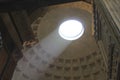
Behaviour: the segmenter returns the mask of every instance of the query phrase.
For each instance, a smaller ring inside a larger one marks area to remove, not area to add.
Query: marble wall
[[[102,55],[106,58],[105,64],[106,62],[107,64],[107,69],[108,79],[115,80],[120,76],[116,76],[118,75],[118,70],[117,72],[119,62],[120,62],[119,60],[120,56],[119,54],[120,50],[120,37],[119,26],[116,21],[115,19],[118,19],[112,16],[118,16],[114,14],[111,14],[118,9],[119,5],[118,4],[118,7],[116,3],[116,7],[112,7],[114,6],[109,4],[113,4],[118,0],[112,1],[114,2],[110,1],[106,0],[107,1],[103,0],[100,1],[94,0],[94,10],[95,16],[94,14],[95,24],[95,37],[98,42],[100,42],[102,43],[98,45],[104,45],[100,48],[104,48],[100,50],[104,50],[105,52],[106,53]],[[115,9],[112,11],[110,9],[111,6],[111,9]],[[119,13],[118,11],[117,14]],[[109,3],[106,3],[107,2]]]

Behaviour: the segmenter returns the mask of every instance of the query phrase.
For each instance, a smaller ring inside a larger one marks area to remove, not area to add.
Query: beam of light
[[[69,20],[64,22],[60,25],[60,27],[56,29],[37,44],[30,49],[24,53],[24,57],[18,62],[16,69],[13,76],[12,80],[27,80],[27,78],[31,79],[32,80],[41,80],[43,76],[45,71],[46,71],[49,65],[49,64],[53,63],[54,59],[58,57],[66,48],[72,41],[73,40],[77,39],[83,35],[84,31],[84,29],[82,25],[79,21],[73,20]]]
[[[84,31],[84,29],[82,25],[79,21],[71,20],[67,21],[66,21],[60,25],[60,28],[58,28],[51,33],[40,41],[40,42],[28,50],[29,51],[24,52],[24,56],[18,63],[13,76],[12,80],[43,80],[44,78],[44,73],[47,69],[49,66],[49,65],[53,63],[55,59],[56,58],[61,54],[72,41],[70,40],[74,40],[77,39],[82,36],[82,35]]]
[[[64,40],[64,39],[60,37],[58,33],[58,29],[55,30],[50,34],[47,36],[37,44],[24,53],[24,57],[19,61],[15,70],[13,76],[12,80],[43,80],[44,76],[44,72],[46,71],[50,64],[51,64],[55,61],[55,57],[56,59],[66,48],[71,42],[71,41]]]

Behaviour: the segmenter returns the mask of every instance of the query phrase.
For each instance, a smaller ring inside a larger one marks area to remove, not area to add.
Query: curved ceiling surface
[[[79,7],[82,2],[78,2],[78,3],[73,3],[69,5],[65,5],[65,4],[52,7],[48,7],[48,9],[46,13],[43,17],[39,17],[32,25],[33,27],[37,25],[37,31],[36,29],[38,40],[39,38],[39,43],[24,53],[24,57],[19,61],[13,76],[13,78],[12,80],[45,80],[97,80],[105,80],[100,76],[104,76],[104,74],[101,69],[102,67],[103,66],[99,66],[103,64],[101,54],[100,56],[99,50],[95,41],[92,34],[92,13],[88,12],[88,11],[83,9]],[[52,63],[47,62],[46,59],[49,60],[49,59],[51,55],[44,50],[39,44],[42,40],[56,29],[58,29],[59,26],[63,21],[73,19],[80,20],[83,24],[85,28],[85,31],[82,37],[76,40],[71,42],[69,45],[59,56],[55,57],[54,58]],[[40,53],[35,52],[37,51],[40,51]],[[75,7],[76,5],[77,4],[78,7]],[[35,23],[37,20],[37,24]],[[42,70],[45,69],[44,71]]]
[[[84,10],[79,8],[67,7],[58,7],[60,8],[55,8],[52,10],[48,11],[46,15],[44,16],[40,22],[39,26],[38,27],[37,34],[39,35],[37,35],[39,40],[43,39],[45,37],[55,30],[55,29],[59,27],[59,26],[62,22],[67,20],[72,19],[76,20],[81,21],[85,29],[85,31],[83,35],[80,39],[73,41],[69,47],[67,49],[69,50],[65,50],[65,53],[68,53],[68,55],[69,56],[66,57],[75,55],[76,52],[76,56],[81,56],[84,54],[79,55],[81,54],[77,54],[80,52],[84,53],[85,56],[85,53],[88,53],[90,51],[94,51],[95,48],[96,50],[96,44],[95,46],[94,39],[92,37],[92,29],[91,31],[92,27],[91,29],[92,25],[92,14]],[[89,46],[89,48],[86,47]],[[69,55],[70,53],[72,54],[70,55]],[[93,43],[92,45],[90,44]],[[91,46],[93,47],[90,47]]]

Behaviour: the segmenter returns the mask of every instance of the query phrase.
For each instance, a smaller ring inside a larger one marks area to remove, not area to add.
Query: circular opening
[[[60,36],[64,39],[69,40],[75,40],[79,38],[83,35],[84,31],[84,28],[81,22],[76,20],[68,20],[64,22],[60,25],[59,30],[60,31],[58,31]]]

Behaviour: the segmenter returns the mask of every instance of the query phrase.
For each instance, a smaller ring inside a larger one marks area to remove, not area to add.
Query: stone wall
[[[119,17],[114,18],[116,17],[113,17],[118,15],[113,14],[115,10],[116,14],[119,14],[119,12],[117,12],[119,5],[117,7],[117,3],[115,7],[112,7],[114,6],[109,4],[114,4],[114,0],[113,2],[111,1],[105,0],[97,1],[99,0],[94,0],[94,16],[95,22],[94,21],[95,27],[94,26],[95,31],[95,35],[94,35],[98,44],[101,49],[101,51],[103,54],[104,60],[107,66],[106,69],[107,69],[108,79],[113,80],[119,80],[119,76],[117,76],[119,72],[118,70],[118,66],[120,62],[120,53],[119,55],[120,51],[120,33],[118,21],[120,21],[116,19]],[[116,3],[116,1],[120,2],[117,0],[115,0]],[[109,3],[106,3],[107,2]],[[111,11],[112,10],[114,11]]]

